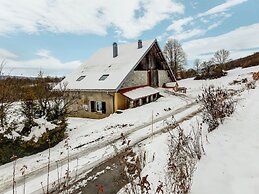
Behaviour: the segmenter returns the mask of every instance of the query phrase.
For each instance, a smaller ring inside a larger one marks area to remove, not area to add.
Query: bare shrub
[[[168,192],[178,194],[185,194],[189,193],[192,184],[192,180],[193,174],[196,168],[197,161],[201,158],[201,156],[204,152],[202,144],[201,134],[199,130],[193,134],[191,132],[186,135],[183,129],[178,125],[176,125],[176,129],[174,129],[174,133],[169,131],[170,135],[169,153],[168,166],[168,178],[169,184],[167,184],[167,188]]]
[[[141,166],[141,162],[139,157],[130,147],[126,148],[125,152],[122,157],[120,161],[121,161],[121,165],[123,166],[125,175],[128,178],[129,186],[126,186],[125,191],[126,193],[131,194],[148,194],[150,190],[151,190],[149,181],[148,180],[148,175],[142,177],[141,174],[142,167]]]
[[[64,148],[65,147],[67,151],[67,167],[64,179],[65,179],[65,186],[64,184],[65,190],[66,192],[64,193],[68,193],[69,183],[71,179],[70,174],[70,150],[71,146],[69,144],[69,140],[70,140],[68,135],[67,133],[67,138],[65,140]]]
[[[255,81],[250,81],[245,84],[247,85],[245,85],[247,90],[254,89],[256,88],[256,84]]]
[[[259,70],[258,72],[254,72],[252,76],[253,80],[255,81],[259,80]]]
[[[160,193],[164,194],[163,185],[164,187],[163,182],[159,181],[159,183],[156,189],[155,193],[159,194]]]
[[[192,137],[192,146],[197,158],[199,159],[197,160],[200,160],[203,154],[204,156],[205,152],[203,144],[202,129],[202,123],[199,123],[197,120],[197,128],[193,127],[192,128],[192,134],[190,134]]]
[[[234,111],[235,109],[235,105],[234,101],[228,91],[221,88],[220,87],[216,88],[212,85],[207,88],[204,88],[202,94],[198,96],[198,101],[202,102],[203,110],[203,122],[207,123],[209,127],[208,126],[208,131],[210,132],[217,128],[219,124],[223,122],[225,118],[230,116]]]
[[[52,92],[51,105],[50,109],[48,110],[47,119],[49,121],[54,121],[61,120],[74,111],[70,108],[72,104],[74,104],[78,96],[77,94],[73,94],[67,91],[67,83],[63,84],[60,84],[58,89],[57,89]]]
[[[142,164],[146,162],[141,160],[145,160],[145,153],[143,158],[138,156],[129,145],[131,141],[125,137],[123,133],[121,133],[122,141],[122,145],[126,146],[125,150],[121,156],[120,158],[120,162],[124,171],[123,170],[124,176],[122,177],[127,177],[127,180],[130,184],[125,186],[125,190],[124,192],[128,194],[148,194],[151,189],[150,184],[148,180],[148,175],[142,177],[141,174],[142,168],[143,168]]]

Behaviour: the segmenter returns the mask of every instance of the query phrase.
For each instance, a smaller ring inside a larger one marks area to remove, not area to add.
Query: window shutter
[[[95,101],[91,101],[91,112],[95,112]]]
[[[106,113],[106,103],[104,102],[102,102],[102,113]]]

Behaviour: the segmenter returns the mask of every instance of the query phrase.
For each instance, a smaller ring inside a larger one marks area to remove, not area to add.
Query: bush
[[[202,137],[202,128],[199,124],[198,128],[191,133],[186,134],[183,128],[181,128],[179,124],[177,124],[173,116],[174,122],[174,127],[176,124],[176,128],[172,127],[172,131],[169,131],[170,135],[169,153],[168,164],[168,182],[167,189],[168,193],[186,194],[190,192],[191,187],[192,183],[193,174],[196,168],[196,165],[198,161],[205,152],[203,148]]]
[[[214,68],[210,68],[212,69],[208,71],[203,71],[202,73],[197,75],[195,78],[195,80],[211,79],[216,79],[221,77],[227,75],[227,72],[223,71],[223,68],[220,66],[215,66]]]
[[[49,146],[48,139],[50,142],[50,146],[52,147],[54,146],[64,139],[66,127],[67,127],[67,124],[65,120],[62,120],[58,125],[57,127],[51,130],[44,132],[40,138],[36,142],[32,139],[28,141],[24,141],[20,138],[12,139],[7,138],[4,134],[0,134],[0,165],[10,162],[11,162],[11,159],[12,155],[16,155],[19,158],[37,153],[49,148]]]
[[[31,120],[25,120],[24,122],[24,126],[21,132],[20,131],[20,135],[24,136],[28,136],[31,132],[32,127],[38,126],[38,125],[35,121]]]
[[[229,117],[234,111],[235,107],[235,104],[231,96],[228,92],[229,91],[219,88],[221,87],[215,88],[214,86],[210,86],[207,88],[203,89],[202,95],[198,96],[198,101],[202,102],[203,108],[203,122],[207,123],[209,127],[208,130],[210,132],[217,128],[220,123],[222,123],[225,118],[225,117]]]
[[[42,78],[41,76],[34,80],[26,79],[18,79],[7,76],[6,78],[0,81],[0,128],[3,132],[0,136],[0,165],[11,161],[10,158],[13,155],[20,157],[31,155],[49,148],[49,143],[51,147],[63,140],[66,127],[66,118],[68,114],[68,108],[73,102],[75,98],[68,99],[69,95],[66,91],[66,85],[62,85],[58,91],[51,90],[50,82],[56,82],[56,79]],[[47,118],[47,120],[57,125],[55,129],[47,130],[36,142],[34,137],[29,141],[23,141],[22,136],[28,136],[33,128],[38,125],[35,119],[39,118]],[[13,110],[12,105],[21,100],[21,105],[19,110]],[[13,118],[18,118],[22,116],[24,118],[21,122],[17,119],[10,119]],[[20,137],[13,137],[17,132],[21,135]]]
[[[0,146],[1,144],[0,151],[0,165],[4,164],[8,162],[11,162],[11,158],[14,152],[18,154],[19,157],[20,152],[19,145],[21,141],[21,139],[20,138],[16,138],[15,140],[5,137],[3,133],[0,133]]]

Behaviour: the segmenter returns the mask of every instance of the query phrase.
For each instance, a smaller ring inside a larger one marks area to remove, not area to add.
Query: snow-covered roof
[[[146,87],[137,88],[133,90],[123,93],[123,95],[133,100],[139,99],[143,97],[149,96],[154,94],[159,93],[159,91],[149,86],[144,86]]]
[[[91,90],[89,91],[107,90],[118,91],[120,86],[126,78],[129,73],[134,70],[134,69],[156,41],[157,40],[151,40],[147,41],[142,41],[142,48],[138,49],[138,42],[118,45],[118,56],[113,58],[113,46],[109,47],[100,49],[75,71],[66,77],[62,82],[67,84],[66,89],[71,90]]]

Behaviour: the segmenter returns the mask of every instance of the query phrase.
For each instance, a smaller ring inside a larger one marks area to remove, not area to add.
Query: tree
[[[204,70],[205,70],[205,74],[209,75],[211,70],[211,68],[213,65],[213,61],[211,58],[210,60],[202,62],[201,65]]]
[[[73,111],[70,107],[75,103],[78,98],[78,94],[76,93],[69,93],[67,90],[67,83],[62,83],[64,84],[59,84],[59,88],[53,91],[51,97],[51,105],[50,110],[47,114],[47,120],[60,120],[64,119],[67,115],[73,112]]]
[[[177,75],[177,72],[181,70],[186,63],[186,56],[184,51],[183,50],[181,45],[178,40],[174,39],[169,39],[166,43],[164,47],[164,55],[166,59],[169,64],[171,69],[172,69],[174,74]]]
[[[35,88],[35,94],[39,107],[38,105],[38,109],[37,113],[40,117],[46,115],[50,112],[51,104],[52,93],[51,88],[46,79],[42,78],[43,77],[38,77],[36,81]]]
[[[197,73],[198,74],[200,70],[200,67],[202,63],[201,64],[200,58],[199,60],[198,58],[194,60],[194,67]]]
[[[221,50],[217,50],[214,55],[213,60],[214,64],[220,65],[224,65],[226,62],[230,61],[229,56],[230,56],[230,52],[228,50],[222,49]]]
[[[7,123],[7,116],[9,113],[13,103],[15,100],[14,92],[16,89],[16,87],[15,80],[10,79],[12,78],[6,78],[8,79],[0,80],[0,126],[4,131]]]
[[[21,112],[25,118],[24,121],[24,127],[21,132],[22,135],[29,135],[33,126],[37,126],[37,124],[38,123],[34,122],[36,106],[37,105],[35,99],[35,95],[34,91],[32,87],[28,87],[25,91],[24,98],[21,104]]]
[[[3,70],[6,64],[6,62],[7,61],[3,60],[0,65],[0,76],[4,75],[3,74]]]

